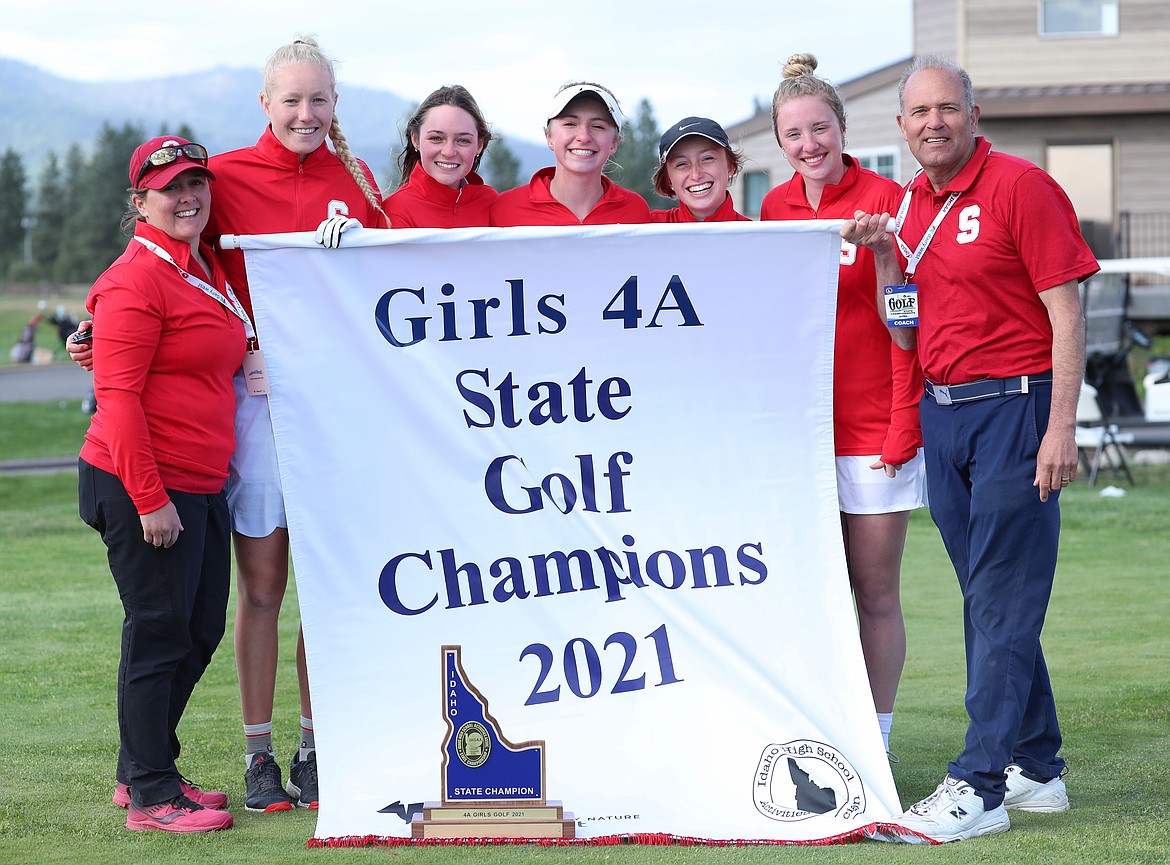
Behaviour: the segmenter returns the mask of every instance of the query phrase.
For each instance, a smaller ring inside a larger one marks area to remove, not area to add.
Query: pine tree
[[[520,185],[522,179],[520,175],[520,161],[506,143],[502,135],[490,144],[486,151],[483,165],[486,182],[498,190],[503,191],[511,189]]]
[[[24,221],[27,214],[26,176],[20,156],[9,147],[0,158],[0,201],[0,275],[8,274],[10,268],[23,262],[25,227]]]
[[[121,219],[128,206],[128,167],[131,153],[144,138],[142,129],[127,122],[120,130],[104,123],[95,150],[83,173],[75,207],[70,213],[65,230],[67,241],[58,260],[59,278],[65,282],[91,282],[125,249],[126,239],[120,228]]]
[[[36,221],[32,231],[32,257],[39,279],[51,279],[53,267],[61,246],[69,203],[64,186],[61,167],[56,153],[51,151],[47,154],[44,167],[41,172],[34,213]]]
[[[645,97],[639,104],[633,123],[628,120],[622,126],[622,140],[614,159],[619,167],[611,174],[615,182],[641,195],[654,210],[672,207],[673,202],[658,195],[653,189],[653,176],[659,167],[658,148],[660,134],[651,103]]]
[[[79,143],[75,142],[69,146],[65,156],[60,198],[63,221],[56,243],[56,248],[49,277],[55,283],[64,283],[68,281],[65,277],[65,270],[70,266],[72,241],[66,233],[70,215],[76,213],[87,169],[87,160]]]

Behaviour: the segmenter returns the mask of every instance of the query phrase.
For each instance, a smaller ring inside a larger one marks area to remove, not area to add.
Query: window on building
[[[856,159],[861,166],[889,179],[900,182],[900,152],[896,147],[852,150],[848,152]]]
[[[754,219],[759,218],[763,198],[770,189],[769,174],[765,171],[750,171],[743,174],[744,196],[743,214]]]
[[[1118,0],[1039,0],[1039,33],[1043,36],[1117,36],[1119,24]]]
[[[1114,146],[1112,142],[1096,143],[1049,143],[1046,148],[1046,170],[1063,188],[1074,205],[1085,239],[1098,257],[1107,258],[1116,257],[1112,248],[1114,231]]]

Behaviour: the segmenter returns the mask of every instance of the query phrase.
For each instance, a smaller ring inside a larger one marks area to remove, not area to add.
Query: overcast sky
[[[64,0],[60,2],[6,3],[0,18],[0,56],[24,61],[60,76],[85,81],[142,79],[226,66],[260,69],[272,50],[302,32],[315,34],[326,52],[338,62],[341,117],[346,82],[378,87],[416,101],[441,84],[461,83],[472,91],[495,129],[539,141],[546,105],[562,82],[585,79],[609,85],[630,115],[643,97],[651,99],[660,128],[691,114],[710,116],[727,125],[750,116],[755,96],[767,103],[779,79],[782,63],[790,54],[807,51],[818,55],[821,74],[838,83],[909,56],[912,48],[911,0],[731,0],[588,0],[567,5],[529,0],[427,0],[413,4],[384,0],[336,0],[265,2],[210,0],[203,2],[103,0]]]

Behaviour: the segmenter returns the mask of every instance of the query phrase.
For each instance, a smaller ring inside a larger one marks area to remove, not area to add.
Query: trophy
[[[461,646],[442,646],[443,716],[448,728],[442,746],[441,803],[425,803],[422,812],[412,818],[412,837],[416,839],[435,838],[463,838],[570,839],[575,837],[575,821],[571,813],[565,813],[561,802],[545,799],[545,744],[543,740],[514,744],[504,737],[497,721],[488,712],[488,702],[469,680],[461,665]]]

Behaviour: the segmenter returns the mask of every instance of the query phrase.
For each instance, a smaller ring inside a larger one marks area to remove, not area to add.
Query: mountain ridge
[[[60,161],[74,142],[90,153],[103,123],[119,126],[128,122],[141,126],[149,135],[187,125],[212,154],[250,145],[260,137],[266,122],[258,100],[262,72],[254,69],[220,66],[202,72],[119,82],[84,82],[61,77],[24,62],[0,56],[0,91],[6,94],[8,121],[0,126],[0,152],[10,148],[21,156],[32,195],[48,153],[52,150]],[[337,103],[337,113],[352,151],[369,164],[382,187],[398,173],[393,161],[401,147],[401,129],[416,103],[388,91],[346,83]],[[544,145],[507,135],[508,146],[520,161],[522,179],[552,159]]]

